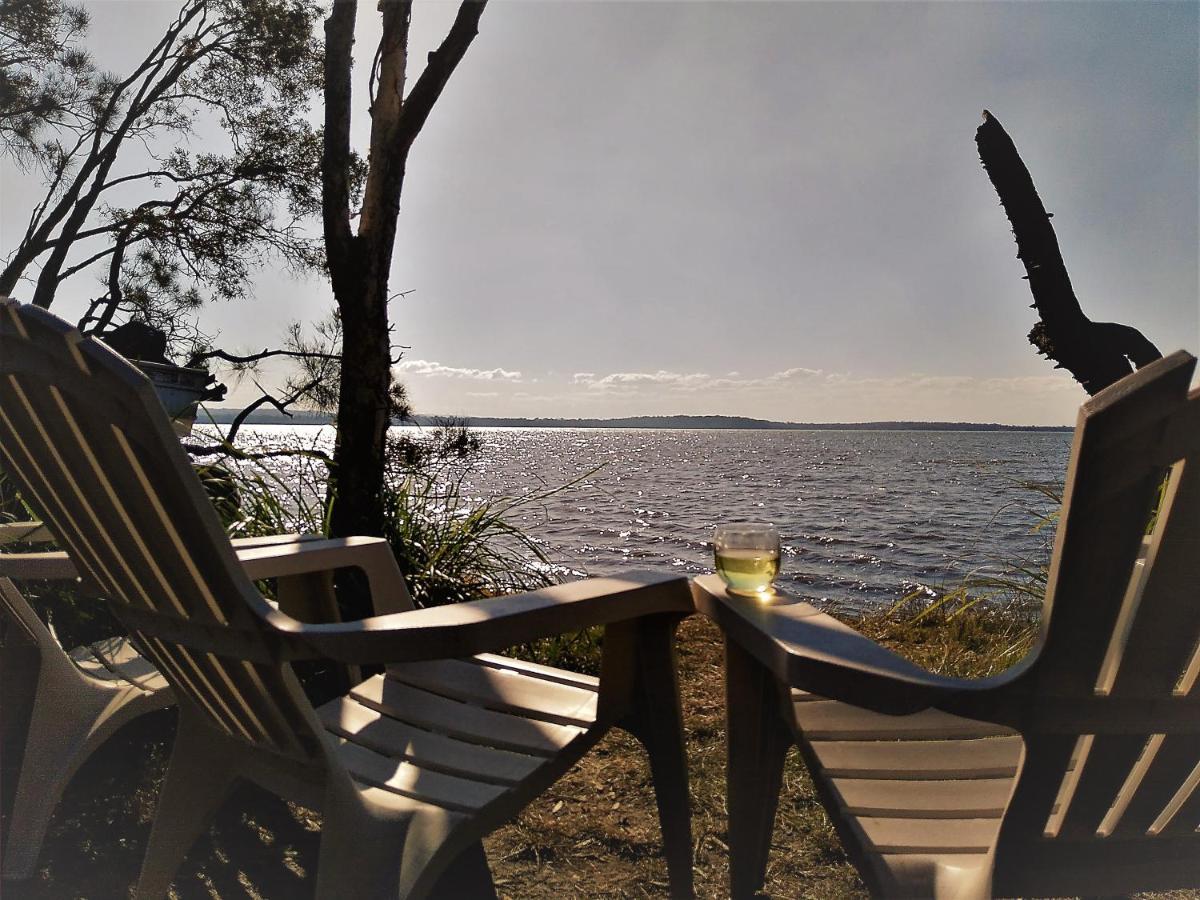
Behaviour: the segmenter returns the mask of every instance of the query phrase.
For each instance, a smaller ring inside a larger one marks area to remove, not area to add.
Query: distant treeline
[[[430,427],[452,422],[473,427],[573,428],[714,429],[819,430],[906,430],[929,431],[1015,431],[1070,432],[1074,426],[1019,426],[990,423],[890,421],[859,423],[791,423],[732,416],[644,416],[603,419],[555,418],[446,417],[418,415],[406,423]],[[330,418],[323,414],[300,411],[289,417],[274,410],[264,411],[259,410],[246,419],[250,424],[328,424]],[[229,424],[239,411],[233,408],[208,407],[208,415],[218,424]],[[208,421],[203,412],[198,421]]]
[[[732,416],[698,416],[674,415],[670,416],[643,416],[606,419],[504,418],[472,417],[461,420],[465,424],[475,427],[616,428],[677,429],[755,429],[778,430],[912,430],[935,431],[1037,431],[1070,432],[1074,426],[1017,426],[992,423],[932,422],[893,421],[858,423],[791,423]],[[417,416],[418,424],[436,424],[436,417]]]

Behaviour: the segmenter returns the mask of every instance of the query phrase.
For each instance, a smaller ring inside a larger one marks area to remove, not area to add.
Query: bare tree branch
[[[299,351],[278,349],[272,350],[265,349],[260,353],[241,356],[232,354],[220,349],[216,349],[196,354],[191,357],[191,364],[195,366],[209,359],[218,358],[237,365],[243,365],[253,363],[268,358],[280,356],[297,359],[310,359],[341,360],[341,353],[330,353]]]
[[[1097,323],[1086,317],[1072,287],[1052,224],[1029,173],[1010,138],[997,119],[984,110],[984,123],[977,129],[976,140],[982,162],[1011,223],[1034,302],[1041,319],[1030,332],[1029,339],[1039,352],[1056,362],[1056,368],[1066,368],[1091,396],[1133,371],[1132,361],[1138,368],[1162,356],[1158,349],[1135,328],[1117,323]]]
[[[181,445],[185,451],[194,456],[222,456],[243,461],[252,461],[288,457],[303,457],[317,459],[329,466],[333,466],[333,460],[328,454],[320,450],[305,448],[284,449],[271,451],[246,451],[231,445],[225,444],[202,446],[185,443]]]
[[[317,385],[317,381],[312,381],[294,391],[282,400],[278,399],[264,391],[260,397],[242,409],[231,423],[228,431],[220,443],[208,446],[184,445],[185,450],[194,455],[209,455],[220,454],[241,459],[259,459],[291,455],[311,455],[331,463],[331,459],[321,451],[302,451],[290,450],[248,453],[236,447],[235,441],[239,431],[250,415],[263,406],[269,404],[282,414],[292,418],[288,407],[296,402]]]
[[[479,22],[488,0],[464,0],[453,24],[439,48],[429,54],[427,65],[404,103],[398,130],[400,139],[406,152],[423,127],[434,105],[477,34]]]

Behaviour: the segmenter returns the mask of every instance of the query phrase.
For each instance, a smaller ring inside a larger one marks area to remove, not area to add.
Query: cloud
[[[711,414],[740,415],[794,422],[903,420],[992,421],[1019,424],[1059,424],[1071,421],[1082,397],[1081,388],[1062,373],[1024,376],[988,376],[914,371],[883,374],[793,366],[753,376],[737,371],[710,372],[655,369],[644,371],[568,372],[549,377],[541,373],[449,366],[425,360],[413,360],[396,367],[399,374],[413,376],[411,384],[423,412],[462,409],[474,415],[590,417],[671,414]]]
[[[462,367],[450,367],[434,361],[418,360],[407,360],[397,364],[396,369],[404,375],[428,376],[493,381],[501,380],[515,382],[522,382],[522,372],[506,370],[498,367],[486,370]]]
[[[794,367],[759,378],[742,378],[736,371],[723,376],[715,376],[704,373],[682,373],[665,370],[653,372],[618,372],[599,377],[594,373],[576,373],[573,378],[573,384],[581,384],[592,390],[629,393],[645,388],[653,388],[684,392],[728,390],[750,390],[774,387],[784,384],[823,378],[823,371],[816,369]]]
[[[661,370],[644,372],[578,373],[558,404],[586,401],[591,408],[601,404],[614,415],[668,412],[742,414],[796,421],[863,421],[889,419],[1036,422],[1045,424],[1068,421],[1079,400],[1079,387],[1062,375],[1005,377],[952,374],[903,373],[883,376],[846,372],[827,372],[816,368],[792,367],[756,377]]]
[[[822,370],[799,367],[794,367],[773,374],[762,380],[769,383],[776,383],[788,381],[803,380],[818,378],[823,374]]]
[[[1059,375],[1004,377],[983,377],[963,375],[938,375],[913,374],[879,377],[858,377],[843,373],[828,375],[824,384],[829,388],[886,391],[918,394],[985,393],[994,394],[1054,394],[1061,393],[1078,394],[1078,385],[1068,377]]]
[[[687,388],[698,386],[711,380],[711,376],[701,373],[684,374],[663,370],[652,373],[624,372],[610,374],[589,382],[589,387],[604,389],[611,386],[630,386],[651,385]]]

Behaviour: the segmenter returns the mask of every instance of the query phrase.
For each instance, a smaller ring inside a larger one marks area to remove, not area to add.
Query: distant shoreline
[[[983,432],[1017,431],[1024,432],[1071,432],[1075,427],[1068,425],[1044,426],[986,423],[902,421],[883,421],[859,423],[805,423],[783,422],[731,416],[643,416],[603,419],[581,418],[451,417],[418,415],[408,422],[393,424],[413,424],[429,427],[450,422],[479,428],[502,427],[534,428],[643,429],[775,430],[862,431],[950,431]],[[272,411],[257,411],[246,419],[246,424],[294,424],[321,425],[330,423],[329,416],[300,410],[291,417]],[[197,420],[199,425],[211,421],[217,424],[230,424],[239,411],[235,408],[207,407]]]

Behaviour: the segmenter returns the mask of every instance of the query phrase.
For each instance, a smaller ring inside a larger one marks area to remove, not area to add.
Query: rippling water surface
[[[1015,559],[1045,559],[1049,534],[1031,529],[1046,503],[1022,482],[1061,483],[1072,437],[1068,433],[541,429],[481,429],[485,450],[463,480],[463,492],[474,497],[523,496],[582,479],[570,489],[514,510],[512,518],[541,543],[551,560],[574,572],[601,575],[639,568],[695,574],[712,570],[708,538],[715,523],[763,519],[778,524],[785,544],[781,583],[800,595],[860,609],[893,601],[915,588],[953,587],[966,571]],[[266,439],[280,436],[273,426],[252,429]],[[294,433],[318,434],[314,427],[282,427]]]

